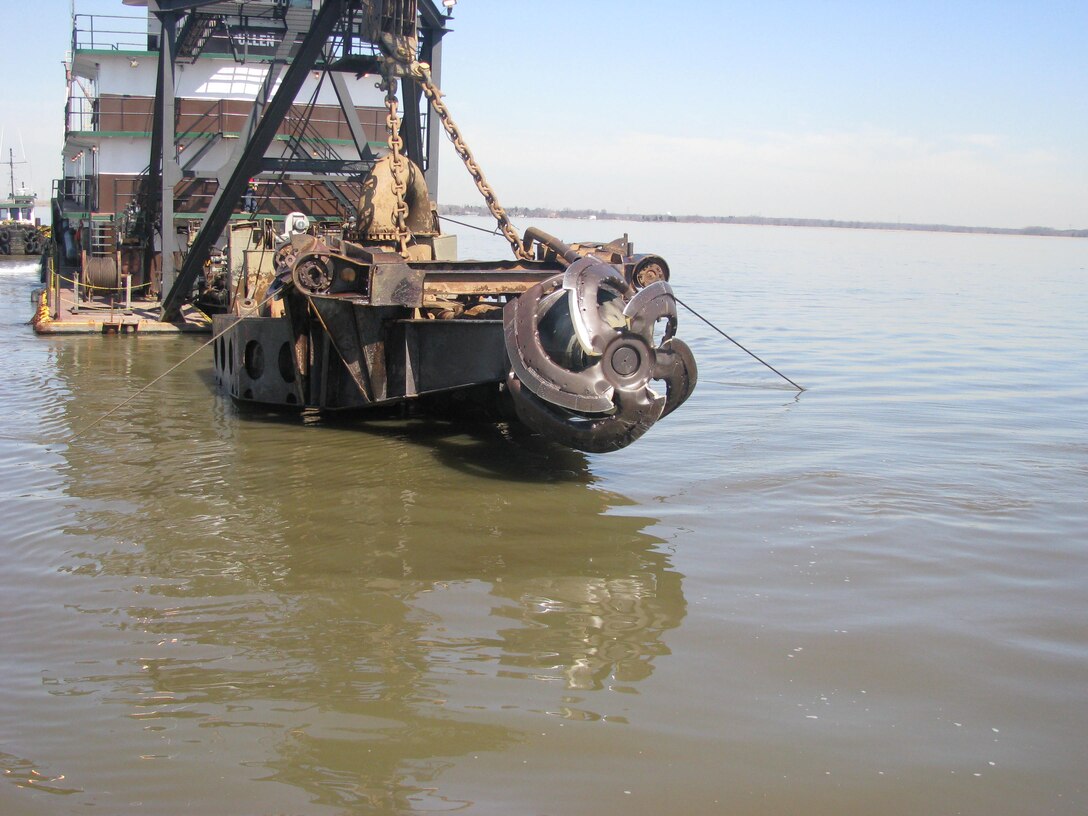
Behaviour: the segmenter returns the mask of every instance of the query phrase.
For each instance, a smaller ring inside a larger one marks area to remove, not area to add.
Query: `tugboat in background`
[[[32,216],[37,196],[21,182],[17,190],[15,183],[14,168],[18,163],[14,158],[14,151],[9,148],[9,160],[3,163],[9,166],[10,195],[0,200],[0,255],[22,255],[37,256],[42,253],[48,238],[48,228],[42,228]]]

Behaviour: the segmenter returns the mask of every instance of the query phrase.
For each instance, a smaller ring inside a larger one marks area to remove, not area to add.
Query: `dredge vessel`
[[[695,358],[676,334],[676,307],[665,259],[635,252],[627,236],[608,243],[566,243],[534,227],[521,234],[512,225],[457,127],[438,88],[442,47],[453,0],[352,0],[124,0],[149,9],[139,28],[76,17],[69,80],[64,177],[55,186],[49,277],[34,323],[38,332],[212,331],[215,381],[237,403],[286,410],[354,411],[392,405],[476,403],[566,446],[597,452],[624,448],[687,399],[697,383]],[[445,131],[512,249],[510,259],[461,260],[437,213],[437,142]]]

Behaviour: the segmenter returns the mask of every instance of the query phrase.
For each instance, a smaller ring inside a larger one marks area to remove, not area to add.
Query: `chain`
[[[494,191],[488,183],[442,99],[442,94],[439,88],[433,83],[428,66],[424,63],[413,60],[408,67],[409,72],[420,84],[423,92],[439,117],[445,130],[455,149],[467,168],[504,236],[512,248],[516,258],[525,260],[532,258],[523,245],[521,237],[510,221],[505,211],[499,203]]]
[[[391,159],[391,172],[396,201],[395,217],[398,241],[401,253],[407,255],[410,232],[407,225],[408,207],[406,200],[408,170],[403,152],[403,141],[400,135],[397,108],[398,104],[396,95],[397,81],[390,70],[384,72],[379,88],[385,91],[385,102],[387,109],[386,121]]]

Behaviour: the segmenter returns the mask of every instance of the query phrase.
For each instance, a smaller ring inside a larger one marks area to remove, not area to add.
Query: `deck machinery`
[[[265,0],[293,42],[279,85],[241,144],[198,231],[192,235],[178,270],[163,269],[162,320],[174,319],[217,253],[226,276],[226,308],[213,319],[215,381],[238,403],[288,410],[345,411],[395,405],[465,402],[487,406],[561,444],[595,453],[623,448],[687,399],[696,385],[696,364],[688,347],[676,336],[677,314],[666,261],[655,255],[635,254],[627,236],[608,243],[566,243],[536,228],[519,234],[508,219],[448,111],[435,79],[446,17],[428,0]],[[341,174],[356,173],[363,186],[356,208],[334,221],[295,211],[282,220],[230,221],[249,179],[267,168],[266,150],[303,79],[313,71],[373,74],[385,96],[388,149],[360,152],[361,167],[336,167]],[[455,236],[443,234],[436,208],[438,124],[450,138],[512,249],[512,260],[457,260]],[[180,38],[190,50],[217,15],[238,14],[240,3],[191,0],[149,0],[161,26],[160,90],[170,87],[171,60]],[[164,185],[163,138],[154,140],[150,177],[165,210],[170,207],[169,173]]]

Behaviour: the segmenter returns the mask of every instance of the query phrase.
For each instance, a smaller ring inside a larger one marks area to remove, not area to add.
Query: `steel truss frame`
[[[301,171],[315,176],[358,173],[372,166],[374,158],[340,72],[359,71],[359,60],[325,61],[329,39],[339,34],[347,43],[354,35],[351,26],[367,4],[376,0],[325,0],[317,12],[289,5],[261,7],[241,0],[148,0],[149,10],[159,22],[159,57],[149,170],[150,193],[159,204],[163,279],[162,321],[176,321],[216,240],[221,236],[251,177],[268,170]],[[180,268],[175,264],[176,240],[173,199],[175,187],[182,179],[184,173],[178,162],[175,129],[175,70],[178,59],[179,27],[185,15],[218,15],[236,20],[247,19],[284,26],[284,34],[239,144],[217,176],[219,187]],[[281,162],[266,159],[264,155],[293,104],[309,70],[327,71],[361,159],[356,161],[286,159]],[[432,199],[437,197],[439,128],[421,128],[422,92],[417,83],[406,81],[403,93],[405,113],[403,131],[407,156],[423,168]],[[429,63],[436,82],[440,77],[441,39],[447,33],[446,18],[430,0],[418,0],[421,60]],[[427,108],[428,122],[434,112]],[[278,78],[279,88],[271,92]]]

